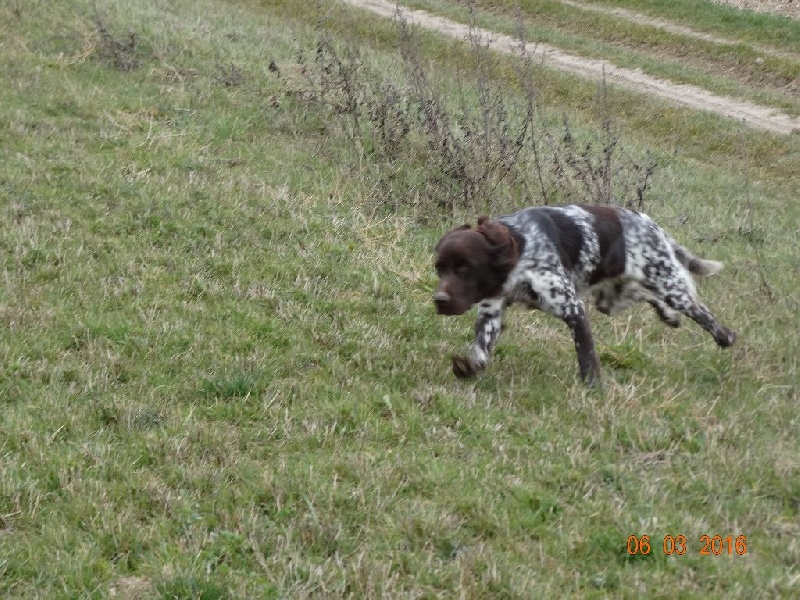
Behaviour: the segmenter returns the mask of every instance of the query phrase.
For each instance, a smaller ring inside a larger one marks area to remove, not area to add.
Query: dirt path
[[[528,43],[525,50],[546,65],[599,81],[604,75],[606,81],[652,94],[695,109],[708,111],[739,120],[746,125],[779,134],[800,133],[800,118],[789,116],[777,110],[760,106],[744,101],[716,95],[696,86],[675,83],[645,75],[641,71],[618,67],[602,60],[589,59],[569,54],[549,45]],[[464,41],[470,35],[470,26],[420,10],[401,9],[408,19],[418,25]],[[519,43],[510,36],[476,28],[473,32],[489,40],[489,46],[498,51],[515,54],[519,53]],[[342,0],[349,4],[391,18],[397,14],[397,4],[384,0]]]
[[[793,0],[711,0],[719,4],[725,4],[736,8],[783,15],[795,19],[800,19],[800,3]]]

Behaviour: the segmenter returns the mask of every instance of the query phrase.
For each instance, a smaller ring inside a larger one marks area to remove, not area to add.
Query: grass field
[[[612,319],[590,313],[606,381],[597,391],[582,387],[567,327],[541,314],[512,310],[489,371],[475,381],[455,381],[448,360],[472,341],[472,317],[442,318],[433,313],[432,246],[446,228],[474,218],[477,203],[497,214],[519,204],[515,189],[500,182],[492,196],[444,209],[413,183],[428,172],[421,149],[387,159],[358,142],[342,123],[304,94],[301,55],[313,56],[318,39],[357,49],[370,70],[403,80],[396,25],[335,3],[242,0],[12,1],[0,5],[0,261],[0,595],[4,598],[301,598],[305,597],[524,598],[791,598],[800,593],[800,420],[798,416],[800,137],[760,134],[730,121],[611,88],[598,108],[598,84],[547,70],[535,71],[543,123],[558,123],[565,114],[581,139],[598,139],[611,113],[625,157],[652,156],[658,162],[644,208],[690,249],[727,264],[721,275],[699,282],[700,294],[740,340],[725,352],[692,323],[668,330],[644,307]],[[693,4],[692,26],[729,37],[743,31],[739,56],[749,56],[748,43],[771,44],[773,27],[798,50],[800,23],[746,15],[705,2],[630,2],[608,3],[681,21]],[[741,90],[741,96],[797,110],[797,97],[773,83],[781,73],[797,77],[798,62],[783,57],[764,80],[732,73],[729,60],[690,67]],[[469,45],[418,32],[416,55],[447,92],[456,95],[472,56]],[[702,536],[746,537],[746,553],[701,554]],[[540,3],[541,17],[522,16],[532,28],[566,19],[552,1]],[[510,57],[489,79],[516,94]],[[651,537],[651,553],[631,556],[625,548],[630,535]],[[665,536],[686,536],[686,553],[666,556],[662,542]],[[567,33],[577,46],[594,44],[576,18]],[[499,24],[510,2],[481,2]],[[634,43],[623,51],[633,64],[653,58]],[[711,31],[717,14],[738,25]]]

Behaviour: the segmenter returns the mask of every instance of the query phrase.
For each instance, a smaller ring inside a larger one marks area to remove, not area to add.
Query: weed
[[[191,598],[199,600],[223,600],[230,597],[224,588],[210,581],[190,576],[179,576],[172,579],[165,581],[158,586],[158,591],[166,598]]]
[[[418,36],[402,12],[395,16],[395,29],[404,73],[391,78],[368,68],[356,48],[334,44],[329,37],[319,36],[312,57],[299,52],[298,66],[305,79],[304,87],[284,78],[285,92],[305,102],[316,119],[323,113],[349,143],[357,158],[368,154],[386,184],[379,187],[388,201],[398,208],[397,194],[406,202],[414,201],[424,214],[493,212],[520,206],[520,195],[528,205],[570,202],[635,205],[642,209],[658,162],[652,156],[643,166],[622,153],[605,82],[600,83],[597,106],[603,123],[600,139],[578,142],[566,115],[560,127],[551,125],[537,93],[536,70],[523,38],[518,41],[518,54],[511,59],[512,82],[495,75],[509,71],[508,59],[493,53],[474,27],[469,36],[470,57],[452,80],[438,77],[422,58]],[[280,74],[280,68],[272,62],[268,70]]]
[[[102,19],[97,14],[95,17],[95,27],[97,32],[100,37],[100,51],[102,56],[111,61],[116,68],[122,71],[130,71],[139,67],[141,63],[139,40],[135,30],[129,29],[123,38],[118,38],[114,37]]]
[[[765,273],[764,262],[761,249],[764,240],[762,235],[760,235],[754,221],[754,209],[751,197],[752,193],[749,180],[745,182],[745,219],[746,223],[740,227],[740,233],[748,242],[751,248],[755,261],[755,265],[759,280],[761,291],[769,302],[774,302],[774,293]],[[740,130],[739,137],[740,151],[742,155],[746,157],[748,152],[746,143],[744,141]]]
[[[246,77],[239,67],[231,63],[228,65],[217,64],[215,68],[216,72],[216,80],[224,87],[228,88],[242,86],[246,81]]]
[[[261,392],[261,387],[258,381],[251,375],[241,373],[229,377],[225,376],[205,379],[202,383],[201,387],[202,395],[206,398],[228,400],[243,399],[252,395],[256,395]]]

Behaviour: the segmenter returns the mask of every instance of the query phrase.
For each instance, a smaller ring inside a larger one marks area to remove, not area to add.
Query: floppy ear
[[[434,251],[438,251],[438,249],[445,238],[449,236],[450,234],[458,231],[462,231],[471,229],[471,224],[466,223],[450,230],[441,237],[435,246]]]
[[[482,235],[492,247],[494,258],[494,267],[505,276],[511,271],[516,264],[519,257],[519,251],[516,241],[507,226],[497,221],[492,221],[488,216],[481,216],[478,221],[478,227],[476,231]]]
[[[493,246],[503,246],[511,243],[512,237],[507,227],[501,223],[496,221],[492,221],[489,216],[481,216],[478,220],[477,232],[484,236],[489,243]]]

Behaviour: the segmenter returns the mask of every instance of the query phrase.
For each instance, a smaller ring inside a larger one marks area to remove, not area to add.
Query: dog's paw
[[[715,335],[715,340],[720,347],[728,347],[734,344],[737,338],[737,334],[732,330],[722,326],[720,333],[716,337]]]
[[[462,357],[453,355],[452,358],[452,369],[455,376],[460,379],[464,379],[472,377],[476,375],[477,371],[471,362],[469,358]]]

